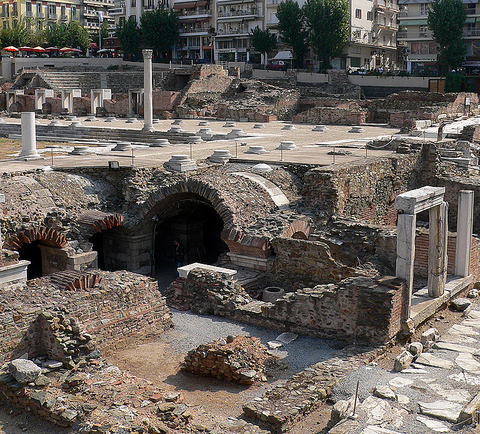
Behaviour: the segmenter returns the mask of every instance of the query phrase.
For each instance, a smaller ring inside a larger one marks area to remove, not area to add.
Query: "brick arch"
[[[228,206],[220,195],[219,191],[204,181],[193,179],[188,180],[179,182],[167,187],[161,187],[146,200],[138,209],[135,217],[131,217],[125,222],[124,226],[131,228],[146,220],[150,220],[156,213],[157,207],[171,196],[186,193],[195,194],[208,201],[223,221],[226,229],[234,226],[234,211]]]
[[[123,225],[124,220],[124,216],[120,214],[109,214],[95,210],[91,210],[93,211],[88,211],[80,215],[77,220],[79,224],[86,228],[87,232],[88,232],[92,235],[111,228]]]
[[[282,237],[302,239],[308,240],[311,231],[311,227],[307,221],[301,220],[296,220],[287,227],[282,233]]]
[[[62,248],[67,246],[67,240],[64,234],[52,228],[49,228],[45,226],[39,226],[41,227],[29,229],[10,235],[6,240],[4,244],[4,248],[10,250],[20,250],[24,244],[30,244],[38,240],[40,243],[51,247]]]

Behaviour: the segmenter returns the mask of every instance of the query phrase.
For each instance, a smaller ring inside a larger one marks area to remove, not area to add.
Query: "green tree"
[[[68,46],[66,24],[61,24],[54,22],[46,27],[44,31],[46,41],[48,45],[53,46],[60,48]]]
[[[268,53],[273,49],[276,48],[277,42],[277,37],[268,30],[270,29],[263,30],[262,31],[258,25],[251,31],[250,38],[250,42],[254,49],[259,52],[265,55],[265,62],[268,57]]]
[[[170,53],[170,47],[175,44],[179,37],[178,20],[176,12],[172,10],[167,10],[159,3],[155,10],[144,13],[140,19],[140,26],[142,33],[145,46],[154,50],[154,54],[158,58],[166,53]]]
[[[116,29],[116,34],[119,40],[122,50],[125,54],[130,56],[132,55],[136,56],[139,52],[141,41],[141,32],[137,25],[137,23],[134,16],[130,16],[128,20],[120,22]]]
[[[305,17],[302,10],[296,1],[292,0],[284,0],[278,5],[276,14],[278,21],[277,27],[282,41],[291,48],[293,56],[296,61],[297,67],[303,67],[304,58],[308,51],[307,33],[304,24]]]
[[[303,7],[303,11],[305,16],[306,26],[309,32],[309,39],[312,49],[317,55],[321,63],[321,70],[326,69],[331,67],[331,60],[341,54],[348,39],[350,27],[349,22],[349,0],[307,0]]]
[[[5,47],[11,45],[18,47],[27,45],[30,41],[31,33],[24,18],[21,17],[17,20],[13,21],[11,27],[7,29],[2,29],[0,33],[0,38],[2,46]]]
[[[466,47],[463,38],[463,29],[466,19],[466,10],[461,0],[433,0],[430,6],[430,10],[428,16],[428,27],[432,30],[434,39],[440,46],[439,63],[450,70],[460,65],[462,60],[462,56],[466,54]]]
[[[90,46],[90,35],[87,29],[82,27],[79,22],[75,21],[68,23],[65,29],[66,35],[66,39],[68,46],[75,48],[79,47],[84,53]]]

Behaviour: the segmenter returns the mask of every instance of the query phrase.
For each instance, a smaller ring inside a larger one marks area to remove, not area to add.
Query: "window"
[[[424,3],[420,4],[420,15],[428,15],[429,9],[429,8],[428,4]]]
[[[41,15],[42,13],[42,3],[40,2],[39,1],[36,5],[36,11],[37,15]]]
[[[422,37],[427,37],[428,26],[426,25],[422,25],[420,26],[419,27],[419,36]]]
[[[26,8],[26,12],[30,12],[31,14],[32,10],[32,6],[31,2],[26,2],[25,6]]]
[[[8,21],[4,21],[3,24],[3,29],[7,29],[9,28],[9,24]]]
[[[14,17],[18,16],[17,2],[14,2],[12,5],[12,16]]]
[[[76,7],[72,5],[71,8],[71,13],[70,11],[71,16],[71,20],[75,20],[76,18]]]
[[[61,16],[62,18],[66,16],[66,7],[65,5],[61,5]]]
[[[468,3],[466,6],[467,14],[471,15],[475,15],[476,13],[476,4],[474,3]]]
[[[41,31],[42,29],[43,31],[43,23],[41,21],[37,21],[37,29]]]
[[[136,7],[136,0],[131,0],[131,7]]]
[[[373,21],[373,15],[371,11],[368,11],[367,14],[367,20],[372,21]]]
[[[56,14],[56,5],[54,4],[49,4],[48,7],[48,13],[49,17],[54,17]]]
[[[353,67],[361,67],[361,57],[351,57],[350,60],[350,66]]]
[[[355,18],[360,19],[362,18],[361,9],[356,9],[355,12]]]

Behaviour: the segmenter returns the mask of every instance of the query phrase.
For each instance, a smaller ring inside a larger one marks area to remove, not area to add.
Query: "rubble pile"
[[[247,336],[229,336],[225,339],[222,339],[206,344],[188,352],[182,368],[195,374],[214,377],[221,380],[236,382],[242,384],[252,384],[256,381],[267,381],[265,374],[266,365],[273,362],[275,359],[267,353],[267,348],[263,346],[258,338]]]
[[[71,370],[63,367],[39,368],[30,360],[16,360],[6,364],[0,370],[0,395],[19,406],[56,425],[75,428],[75,432],[89,434],[169,433],[173,429],[182,429],[188,424],[192,416],[188,405],[183,402],[183,396],[178,392],[167,392],[155,388],[150,381],[134,376],[105,361],[97,349],[84,358]],[[28,362],[37,368],[37,373],[32,376],[35,369],[31,368],[27,376],[19,377],[13,364],[21,366]]]

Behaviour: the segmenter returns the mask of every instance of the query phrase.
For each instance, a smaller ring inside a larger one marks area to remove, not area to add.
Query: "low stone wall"
[[[316,107],[293,116],[292,121],[298,123],[320,124],[341,125],[358,125],[366,123],[368,114],[368,111],[359,107],[355,104],[354,106],[348,109],[335,107]]]
[[[345,279],[337,284],[321,285],[288,293],[274,303],[268,303],[252,300],[239,284],[228,283],[217,273],[199,269],[193,269],[186,279],[177,279],[167,290],[167,302],[175,307],[181,304],[183,309],[190,309],[202,313],[210,313],[240,321],[281,331],[289,331],[323,338],[338,339],[348,341],[387,342],[400,331],[401,320],[405,299],[404,295],[405,283],[393,278],[385,278],[381,280],[360,277]],[[227,288],[237,288],[232,294]]]
[[[0,322],[3,326],[0,330],[0,363],[13,357],[21,355],[29,349],[28,341],[23,338],[36,319],[40,310],[59,313],[72,317],[83,324],[87,333],[95,334],[98,348],[105,351],[124,347],[132,341],[152,336],[173,326],[171,315],[158,289],[157,283],[152,279],[124,271],[113,273],[99,271],[98,275],[102,278],[102,283],[93,289],[73,292],[61,290],[51,283],[49,277],[33,280],[20,287],[0,289],[1,298],[3,302],[0,309]]]

